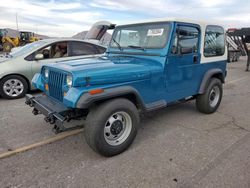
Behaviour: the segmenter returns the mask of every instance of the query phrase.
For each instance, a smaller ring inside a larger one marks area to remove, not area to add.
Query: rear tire
[[[22,77],[17,75],[11,75],[3,78],[0,82],[0,94],[3,98],[10,99],[16,99],[24,97],[28,90],[28,84],[26,80]]]
[[[137,127],[139,123],[139,116],[138,111],[135,105],[130,101],[126,99],[122,98],[110,100],[92,108],[89,113],[87,117],[85,126],[84,130],[84,134],[86,141],[91,148],[95,151],[102,155],[107,156],[113,156],[121,153],[127,149],[132,143],[136,136],[137,132]]]
[[[222,96],[223,94],[222,81],[216,78],[212,78],[210,81],[204,94],[199,95],[196,100],[196,106],[199,111],[206,114],[210,114],[215,112],[218,108],[221,102]]]

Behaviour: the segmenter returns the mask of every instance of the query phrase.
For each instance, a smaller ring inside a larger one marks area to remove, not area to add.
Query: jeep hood
[[[59,69],[72,74],[74,81],[74,85],[81,86],[87,84],[93,85],[100,84],[108,84],[115,83],[128,82],[138,80],[149,79],[152,71],[155,70],[162,70],[162,63],[152,60],[145,59],[141,58],[127,57],[110,57],[102,56],[104,57],[89,58],[70,61],[65,62],[51,65],[54,69]]]

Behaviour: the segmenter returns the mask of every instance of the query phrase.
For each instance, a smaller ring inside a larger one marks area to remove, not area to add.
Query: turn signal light
[[[49,89],[49,88],[48,84],[45,84],[45,90],[48,91]]]
[[[99,94],[104,92],[104,90],[102,89],[93,89],[95,90],[90,90],[89,93],[91,95]]]

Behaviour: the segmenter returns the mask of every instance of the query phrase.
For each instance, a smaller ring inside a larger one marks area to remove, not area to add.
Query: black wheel
[[[221,80],[220,80],[216,78],[212,78],[210,81],[204,94],[199,95],[196,100],[196,106],[199,111],[203,113],[209,114],[215,112],[219,106],[220,105],[223,93],[222,84]]]
[[[0,94],[3,98],[10,99],[15,99],[24,97],[28,90],[28,84],[24,78],[20,76],[16,75],[9,75],[11,76],[4,77],[0,82]]]
[[[11,43],[7,42],[6,41],[3,45],[3,51],[6,52],[10,52],[12,48],[13,47]]]
[[[84,130],[84,134],[86,141],[91,148],[95,151],[102,155],[107,156],[113,156],[119,154],[127,149],[132,143],[137,133],[137,127],[139,123],[139,116],[138,111],[135,105],[130,101],[126,99],[122,98],[110,100],[92,108],[89,113],[87,117],[85,126]]]

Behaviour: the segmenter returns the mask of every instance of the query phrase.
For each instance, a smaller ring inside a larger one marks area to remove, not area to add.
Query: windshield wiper
[[[120,51],[122,51],[122,47],[120,45],[113,37],[112,39],[118,47]]]
[[[129,46],[127,47],[136,49],[140,50],[145,51],[145,48],[144,48],[140,46],[129,45]]]

